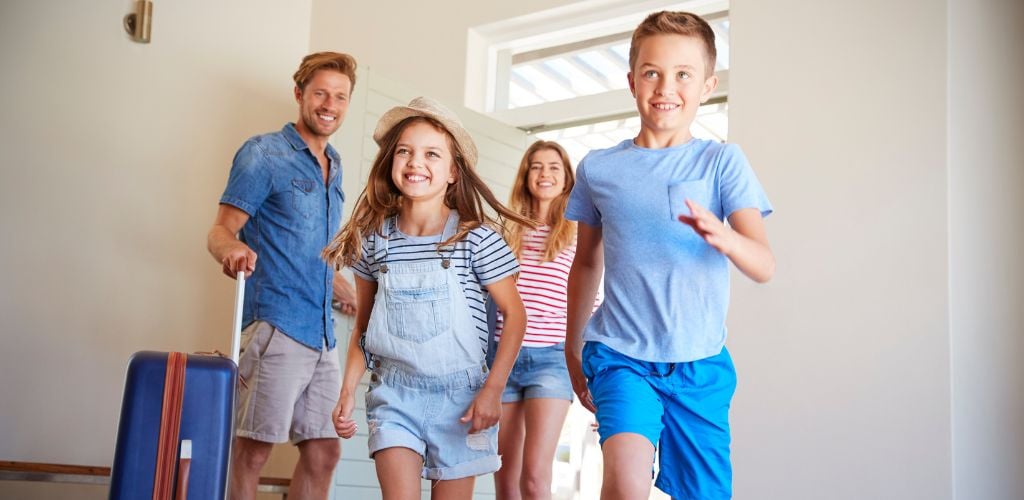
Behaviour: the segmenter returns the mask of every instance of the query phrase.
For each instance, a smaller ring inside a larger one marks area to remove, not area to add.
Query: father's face
[[[351,82],[348,76],[333,70],[318,70],[307,83],[304,89],[295,88],[295,98],[299,105],[300,119],[305,128],[315,136],[326,138],[336,132],[343,120],[349,105],[351,90]]]

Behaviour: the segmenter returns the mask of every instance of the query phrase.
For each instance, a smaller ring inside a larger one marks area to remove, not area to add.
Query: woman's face
[[[564,192],[566,181],[565,166],[558,152],[551,149],[541,149],[531,155],[528,166],[527,187],[534,200],[538,202],[549,202]]]

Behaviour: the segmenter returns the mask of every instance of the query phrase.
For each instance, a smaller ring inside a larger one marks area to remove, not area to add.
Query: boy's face
[[[673,145],[690,138],[689,128],[694,119],[699,106],[709,98],[717,84],[717,77],[706,74],[704,45],[699,38],[673,34],[649,36],[641,41],[633,71],[628,75],[630,90],[635,98],[642,124],[641,135],[646,133],[663,140],[668,139]]]

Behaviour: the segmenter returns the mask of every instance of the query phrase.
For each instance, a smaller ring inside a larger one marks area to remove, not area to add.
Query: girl
[[[532,229],[513,226],[504,234],[519,259],[521,267],[517,285],[527,311],[527,327],[522,349],[515,364],[502,397],[503,406],[499,437],[499,451],[503,458],[503,467],[495,475],[497,500],[551,499],[552,462],[562,425],[574,396],[564,356],[567,278],[575,253],[575,223],[565,219],[563,213],[575,180],[566,151],[556,142],[537,141],[528,148],[522,159],[510,197],[510,208],[523,216],[543,222],[542,226]],[[504,316],[503,329],[499,337],[499,349],[508,341],[519,345],[519,332],[507,328],[514,325]]]
[[[353,267],[357,290],[357,309],[339,401],[333,413],[338,436],[349,439],[357,431],[352,416],[357,385],[368,366],[372,372],[366,397],[369,454],[374,460],[384,499],[420,499],[420,476],[433,480],[432,497],[444,499],[471,498],[476,475],[492,473],[500,467],[495,425],[500,420],[502,391],[520,345],[525,327],[525,312],[513,279],[518,267],[513,252],[490,226],[498,224],[484,213],[484,201],[502,218],[531,225],[528,220],[500,204],[474,170],[478,155],[474,142],[454,114],[433,100],[420,97],[405,107],[394,107],[381,117],[373,136],[380,148],[351,218],[323,252],[327,262]],[[488,340],[484,302],[488,293],[505,316],[507,345],[500,345],[490,370],[484,362]]]

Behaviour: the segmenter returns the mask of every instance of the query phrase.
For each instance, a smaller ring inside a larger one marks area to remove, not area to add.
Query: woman
[[[575,180],[566,151],[556,142],[537,141],[528,148],[521,161],[510,197],[509,209],[541,223],[536,229],[516,224],[507,225],[505,237],[521,265],[517,286],[527,311],[527,328],[520,352],[503,394],[498,449],[504,465],[495,475],[497,500],[550,499],[553,459],[564,420],[574,396],[564,357],[567,277],[575,254],[576,224],[563,216]],[[500,344],[501,317],[497,335]]]

